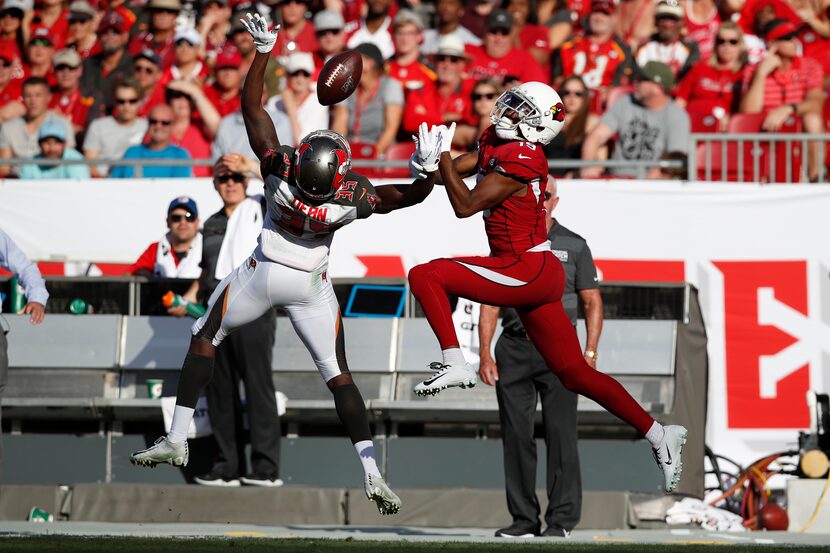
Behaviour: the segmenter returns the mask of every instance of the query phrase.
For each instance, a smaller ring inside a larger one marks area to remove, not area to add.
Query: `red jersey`
[[[195,124],[191,124],[187,129],[183,135],[179,137],[171,133],[171,144],[182,147],[187,150],[192,159],[207,159],[211,158],[211,144],[202,131]],[[202,177],[211,176],[212,172],[212,168],[208,166],[193,166],[193,177]]]
[[[582,77],[587,87],[593,89],[610,86],[615,83],[618,69],[626,60],[627,55],[621,44],[613,38],[601,43],[596,42],[587,37],[580,37],[564,43],[561,47],[554,74],[563,76],[578,75]]]
[[[64,9],[63,11],[53,23],[51,27],[47,27],[43,22],[40,15],[40,11],[36,9],[34,16],[30,24],[30,33],[32,33],[38,28],[42,27],[47,29],[55,51],[62,49],[66,42],[69,32],[69,9]]]
[[[419,90],[412,91],[407,97],[402,120],[402,127],[405,132],[416,133],[421,122],[425,122],[429,125],[438,125],[454,121],[467,123],[471,125],[477,124],[472,117],[472,108],[470,94],[476,82],[468,79],[462,82],[456,91],[446,96],[440,94],[436,85],[431,84]]]
[[[72,121],[73,125],[81,127],[86,127],[89,120],[89,116],[90,110],[95,102],[94,98],[82,95],[79,90],[76,90],[69,94],[54,93],[51,98],[49,108],[57,111]]]
[[[699,63],[691,69],[687,75],[681,80],[675,91],[677,97],[685,99],[688,104],[700,102],[704,103],[709,107],[721,107],[728,113],[736,112],[736,103],[739,97],[743,79],[743,71],[739,69],[734,71],[729,69],[718,69],[706,63]]]
[[[708,18],[703,20],[696,20],[691,12],[690,3],[687,3],[685,14],[686,39],[697,43],[702,61],[707,60],[713,52],[715,39],[721,20],[717,8],[714,8]]]
[[[13,101],[22,102],[22,80],[18,79],[9,81],[7,85],[0,90],[0,107],[2,107]]]
[[[526,192],[524,196],[511,195],[500,204],[484,212],[485,225],[492,256],[499,257],[514,257],[547,241],[547,236],[544,205],[544,192],[547,185],[548,163],[541,145],[519,140],[502,140],[496,136],[495,126],[491,126],[482,133],[478,148],[479,179],[493,172],[498,172],[510,177],[526,185]]]
[[[388,76],[400,82],[406,94],[412,91],[421,89],[435,82],[436,78],[434,71],[425,65],[417,61],[404,66],[394,60],[388,63]]]
[[[203,87],[203,92],[217,110],[222,117],[235,112],[241,107],[241,98],[239,94],[235,94],[229,98],[223,100],[223,92],[218,89],[215,84],[204,88]]]
[[[466,45],[465,50],[473,57],[467,72],[469,77],[477,80],[486,77],[494,78],[502,83],[506,76],[512,76],[523,82],[535,81],[548,82],[547,78],[538,62],[527,52],[513,47],[503,58],[494,58],[489,55],[482,46]]]
[[[310,21],[306,21],[301,30],[294,36],[289,38],[288,33],[286,29],[281,29],[277,36],[276,42],[271,54],[273,56],[287,56],[294,52],[307,52],[312,53],[318,50],[319,46],[316,36],[315,29],[313,25]]]
[[[549,31],[547,27],[540,25],[526,24],[523,28],[519,36],[519,40],[523,49],[534,48],[549,50],[550,46],[549,41]]]

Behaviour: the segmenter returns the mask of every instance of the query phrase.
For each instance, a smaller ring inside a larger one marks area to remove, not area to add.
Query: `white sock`
[[[194,409],[176,404],[174,410],[170,431],[167,435],[168,442],[177,443],[184,442],[187,438],[187,433],[194,414]]]
[[[466,360],[460,348],[455,347],[442,350],[443,360],[444,365],[460,366],[464,366],[466,364]]]
[[[378,469],[374,455],[374,448],[372,440],[364,440],[353,444],[357,452],[365,474],[369,474],[377,476],[381,476],[379,469]]]
[[[653,447],[657,447],[662,441],[664,437],[665,432],[663,426],[656,421],[654,421],[652,425],[646,434],[645,437],[650,443]]]

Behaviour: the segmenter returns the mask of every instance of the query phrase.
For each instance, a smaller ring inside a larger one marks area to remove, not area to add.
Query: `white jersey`
[[[260,240],[261,252],[269,259],[289,267],[309,272],[323,270],[328,264],[329,250],[335,230],[358,219],[365,218],[371,215],[378,201],[374,188],[364,176],[351,172],[346,173],[342,186],[329,201],[316,205],[309,203],[293,182],[292,170],[294,159],[294,147],[282,146],[267,154],[262,164],[267,210]]]

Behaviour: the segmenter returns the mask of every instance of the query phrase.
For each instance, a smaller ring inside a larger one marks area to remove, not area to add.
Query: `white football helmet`
[[[527,82],[506,91],[498,98],[491,111],[490,118],[496,129],[496,133],[499,138],[510,140],[524,139],[528,141],[545,145],[551,142],[563,127],[565,114],[564,106],[557,92],[549,85],[539,82]]]

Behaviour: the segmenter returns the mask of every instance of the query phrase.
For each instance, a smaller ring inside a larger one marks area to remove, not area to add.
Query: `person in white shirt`
[[[392,19],[389,15],[392,0],[368,0],[367,5],[368,9],[366,17],[362,19],[358,28],[348,39],[347,46],[353,48],[364,43],[372,43],[378,47],[384,59],[389,59],[394,55],[395,49],[390,30]]]

